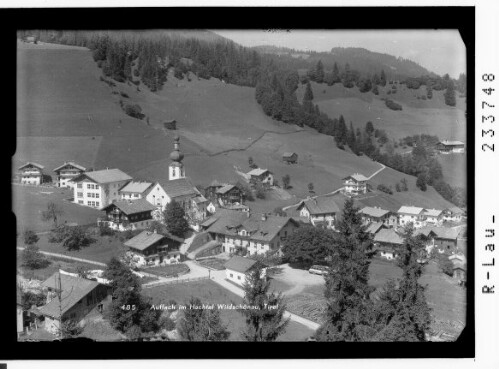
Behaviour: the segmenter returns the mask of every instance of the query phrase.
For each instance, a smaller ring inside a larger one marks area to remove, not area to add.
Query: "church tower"
[[[170,155],[171,162],[169,166],[169,180],[173,180],[183,178],[185,178],[185,170],[182,161],[184,157],[183,153],[180,152],[179,147],[179,137],[175,135],[174,140],[174,149]]]

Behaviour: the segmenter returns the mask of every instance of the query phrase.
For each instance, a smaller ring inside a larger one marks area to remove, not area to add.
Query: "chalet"
[[[74,181],[70,181],[88,170],[84,167],[74,162],[69,161],[58,167],[53,170],[57,175],[57,185],[60,187],[67,187],[72,188],[74,185]]]
[[[28,162],[18,168],[20,179],[20,183],[22,184],[39,185],[43,183],[44,176],[43,172],[44,166],[33,162]]]
[[[114,230],[121,231],[141,229],[149,227],[153,219],[152,212],[157,208],[151,204],[145,199],[132,200],[122,200],[116,201],[101,209],[106,212],[106,218],[97,220],[99,226],[104,225]]]
[[[180,253],[179,249],[184,240],[178,237],[168,234],[164,235],[156,232],[150,232],[145,230],[123,244],[128,248],[128,255],[136,266],[168,264],[180,262]]]
[[[456,153],[464,153],[465,149],[465,143],[464,143],[460,141],[453,141],[443,140],[445,141],[440,141],[436,146],[436,148],[439,152],[443,154]]]
[[[215,192],[218,203],[221,205],[219,206],[224,206],[232,204],[243,204],[243,195],[241,190],[235,185],[228,184],[218,189]]]
[[[400,253],[399,249],[403,244],[403,238],[393,229],[380,229],[374,237],[374,245],[380,256],[385,258],[391,260],[397,257]]]
[[[265,254],[271,252],[278,252],[289,235],[298,227],[298,223],[289,217],[262,214],[259,216],[249,213],[222,209],[215,215],[209,219],[209,226],[206,222],[201,225],[210,235],[213,239],[222,243],[224,252],[233,254],[239,247],[246,249],[249,254]]]
[[[268,169],[256,168],[247,173],[250,183],[258,183],[267,184],[271,186],[272,186],[274,182],[274,178],[272,173]]]
[[[72,179],[71,182],[75,183],[74,187],[74,202],[78,204],[85,205],[99,209],[108,205],[114,201],[120,199],[120,195],[119,192],[122,187],[132,180],[130,176],[118,169],[107,169],[103,170],[82,173],[82,174]]]
[[[437,225],[441,225],[443,220],[443,212],[442,210],[432,209],[425,209],[424,212],[424,217],[426,218],[425,220],[427,224]]]
[[[395,227],[397,224],[397,216],[388,210],[382,209],[378,207],[365,207],[360,210],[361,217],[365,225],[372,223],[380,223],[390,227]]]
[[[227,185],[228,184],[218,182],[217,180],[213,180],[205,189],[205,195],[207,198],[214,199],[214,200],[217,198],[216,193],[217,190]]]
[[[350,175],[342,179],[344,182],[344,189],[345,193],[351,196],[354,196],[367,193],[367,184],[368,178],[361,174],[357,173],[356,174]]]
[[[297,208],[301,217],[308,219],[312,225],[317,226],[323,224],[327,228],[334,228],[333,223],[335,219],[336,214],[340,212],[340,208],[332,197],[320,197],[303,201],[302,201]]]
[[[145,198],[151,189],[152,189],[153,183],[147,182],[142,182],[132,181],[129,182],[119,190],[120,198],[122,200],[135,200]]]
[[[226,269],[226,279],[239,285],[244,286],[246,279],[246,275],[261,264],[255,260],[239,256],[234,256],[227,261],[224,265]]]
[[[460,222],[465,214],[464,210],[461,209],[457,207],[453,207],[446,209],[443,211],[443,215],[442,217],[444,221],[455,222]]]
[[[398,222],[400,226],[404,226],[409,223],[412,223],[415,228],[419,228],[426,225],[425,209],[419,207],[407,206],[402,206],[397,212],[399,218]]]
[[[282,160],[288,164],[296,164],[298,159],[298,155],[296,153],[292,152],[285,152],[282,156]]]
[[[60,328],[60,324],[67,319],[71,319],[79,323],[88,313],[96,308],[98,312],[102,312],[111,302],[111,298],[110,291],[108,286],[94,281],[64,274],[60,272],[56,272],[41,285],[48,290],[46,304],[37,309],[37,314],[45,317],[45,329],[50,332],[58,335]]]
[[[452,228],[437,226],[429,226],[429,225],[416,230],[413,235],[417,236],[422,235],[427,243],[427,251],[430,252],[435,248],[437,249],[439,253],[444,253],[449,254],[458,252],[457,246],[457,242],[459,231],[460,230]]]

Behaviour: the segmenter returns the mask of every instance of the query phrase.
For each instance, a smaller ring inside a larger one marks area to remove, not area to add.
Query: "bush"
[[[167,331],[171,331],[175,329],[176,327],[175,322],[168,316],[163,316],[160,318],[159,325],[159,326]]]
[[[65,248],[70,251],[79,250],[83,247],[85,247],[96,241],[88,233],[86,230],[79,226],[69,228],[67,233],[62,245]]]
[[[52,230],[47,240],[51,243],[61,243],[66,237],[68,233],[68,227],[63,225]]]
[[[125,113],[130,116],[139,119],[143,119],[145,115],[143,114],[142,113],[142,108],[137,104],[126,104],[124,107]]]
[[[402,106],[389,99],[386,99],[385,102],[386,105],[389,109],[397,111],[398,110],[402,110]]]
[[[25,291],[27,292],[22,292],[21,299],[24,311],[25,310],[30,310],[33,305],[37,306],[41,306],[45,304],[46,300],[45,294],[41,293],[34,293],[30,291]]]
[[[50,263],[45,257],[39,250],[38,246],[31,244],[26,247],[23,251],[22,256],[22,265],[30,269],[40,269],[44,268],[50,264]]]
[[[262,185],[258,185],[256,188],[256,197],[260,199],[265,199],[266,197],[265,189],[264,189]]]
[[[24,242],[25,245],[30,245],[35,244],[39,241],[39,237],[36,235],[34,231],[30,230],[26,230],[23,234]]]
[[[139,77],[140,75],[140,73],[138,69],[135,69],[133,73],[133,74],[135,77]]]
[[[381,184],[377,186],[377,190],[384,192],[391,195],[392,193],[393,195],[393,192],[391,188],[383,184]]]
[[[100,226],[99,228],[99,232],[100,236],[111,236],[115,235],[115,231],[110,228],[107,226]]]
[[[123,92],[120,92],[120,95],[125,98],[129,98],[129,95]]]

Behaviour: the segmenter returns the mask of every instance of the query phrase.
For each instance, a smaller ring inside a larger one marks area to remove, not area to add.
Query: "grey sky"
[[[459,74],[465,72],[466,66],[465,46],[457,30],[318,30],[292,30],[288,33],[283,31],[273,32],[258,30],[214,30],[220,35],[233,40],[243,46],[272,45],[292,48],[300,50],[327,51],[334,47],[361,47],[372,51],[385,53],[412,60],[426,68],[440,75],[447,73],[453,78],[457,78]]]

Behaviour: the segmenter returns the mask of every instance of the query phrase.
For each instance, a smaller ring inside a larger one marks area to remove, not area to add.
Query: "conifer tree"
[[[386,81],[387,83],[386,76],[384,70],[381,71],[380,80],[380,85],[382,86],[386,86]]]
[[[315,81],[318,83],[323,83],[324,81],[324,68],[321,60],[320,59],[317,63],[315,73]]]
[[[410,223],[404,230],[404,241],[398,261],[398,266],[403,270],[402,279],[398,281],[398,285],[393,281],[388,282],[381,295],[376,307],[373,311],[376,316],[376,334],[372,340],[392,342],[399,341],[421,342],[426,340],[426,335],[429,331],[431,320],[430,311],[424,293],[425,288],[418,283],[423,271],[423,267],[418,261],[424,253],[424,243],[418,238],[413,236],[414,228]]]
[[[330,270],[326,278],[325,297],[327,301],[327,306],[325,314],[325,321],[318,331],[316,336],[319,341],[366,341],[375,333],[371,325],[371,312],[373,304],[369,297],[374,288],[368,286],[370,260],[373,256],[371,236],[366,232],[366,228],[363,224],[358,208],[354,207],[353,199],[349,199],[345,203],[341,218],[337,226],[339,233],[330,250],[331,260]]]
[[[335,61],[333,68],[332,76],[333,82],[333,83],[337,83],[341,81],[341,79],[339,69],[337,64]]]
[[[182,238],[189,229],[189,224],[185,216],[185,211],[179,203],[173,200],[166,206],[164,213],[164,217],[167,228],[170,233],[174,235]]]
[[[314,97],[313,94],[311,86],[309,80],[306,85],[306,88],[305,93],[303,99],[303,103],[306,101],[312,101]]]
[[[456,105],[456,101],[454,85],[452,81],[450,80],[449,82],[448,80],[446,92],[444,93],[445,103],[445,104],[450,106],[454,106]]]
[[[270,282],[264,275],[262,265],[258,265],[246,275],[246,281],[244,287],[245,295],[244,300],[244,304],[251,306],[257,307],[257,309],[244,309],[240,312],[245,316],[246,326],[241,335],[244,340],[249,341],[275,341],[280,335],[284,333],[286,328],[289,323],[289,318],[284,320],[284,314],[286,306],[283,299],[282,294],[269,293]]]
[[[222,322],[219,310],[217,309],[206,309],[200,308],[203,304],[199,298],[191,297],[190,301],[185,305],[191,307],[197,307],[183,310],[183,316],[179,322],[178,331],[182,340],[191,341],[225,341],[229,338],[230,333]]]

